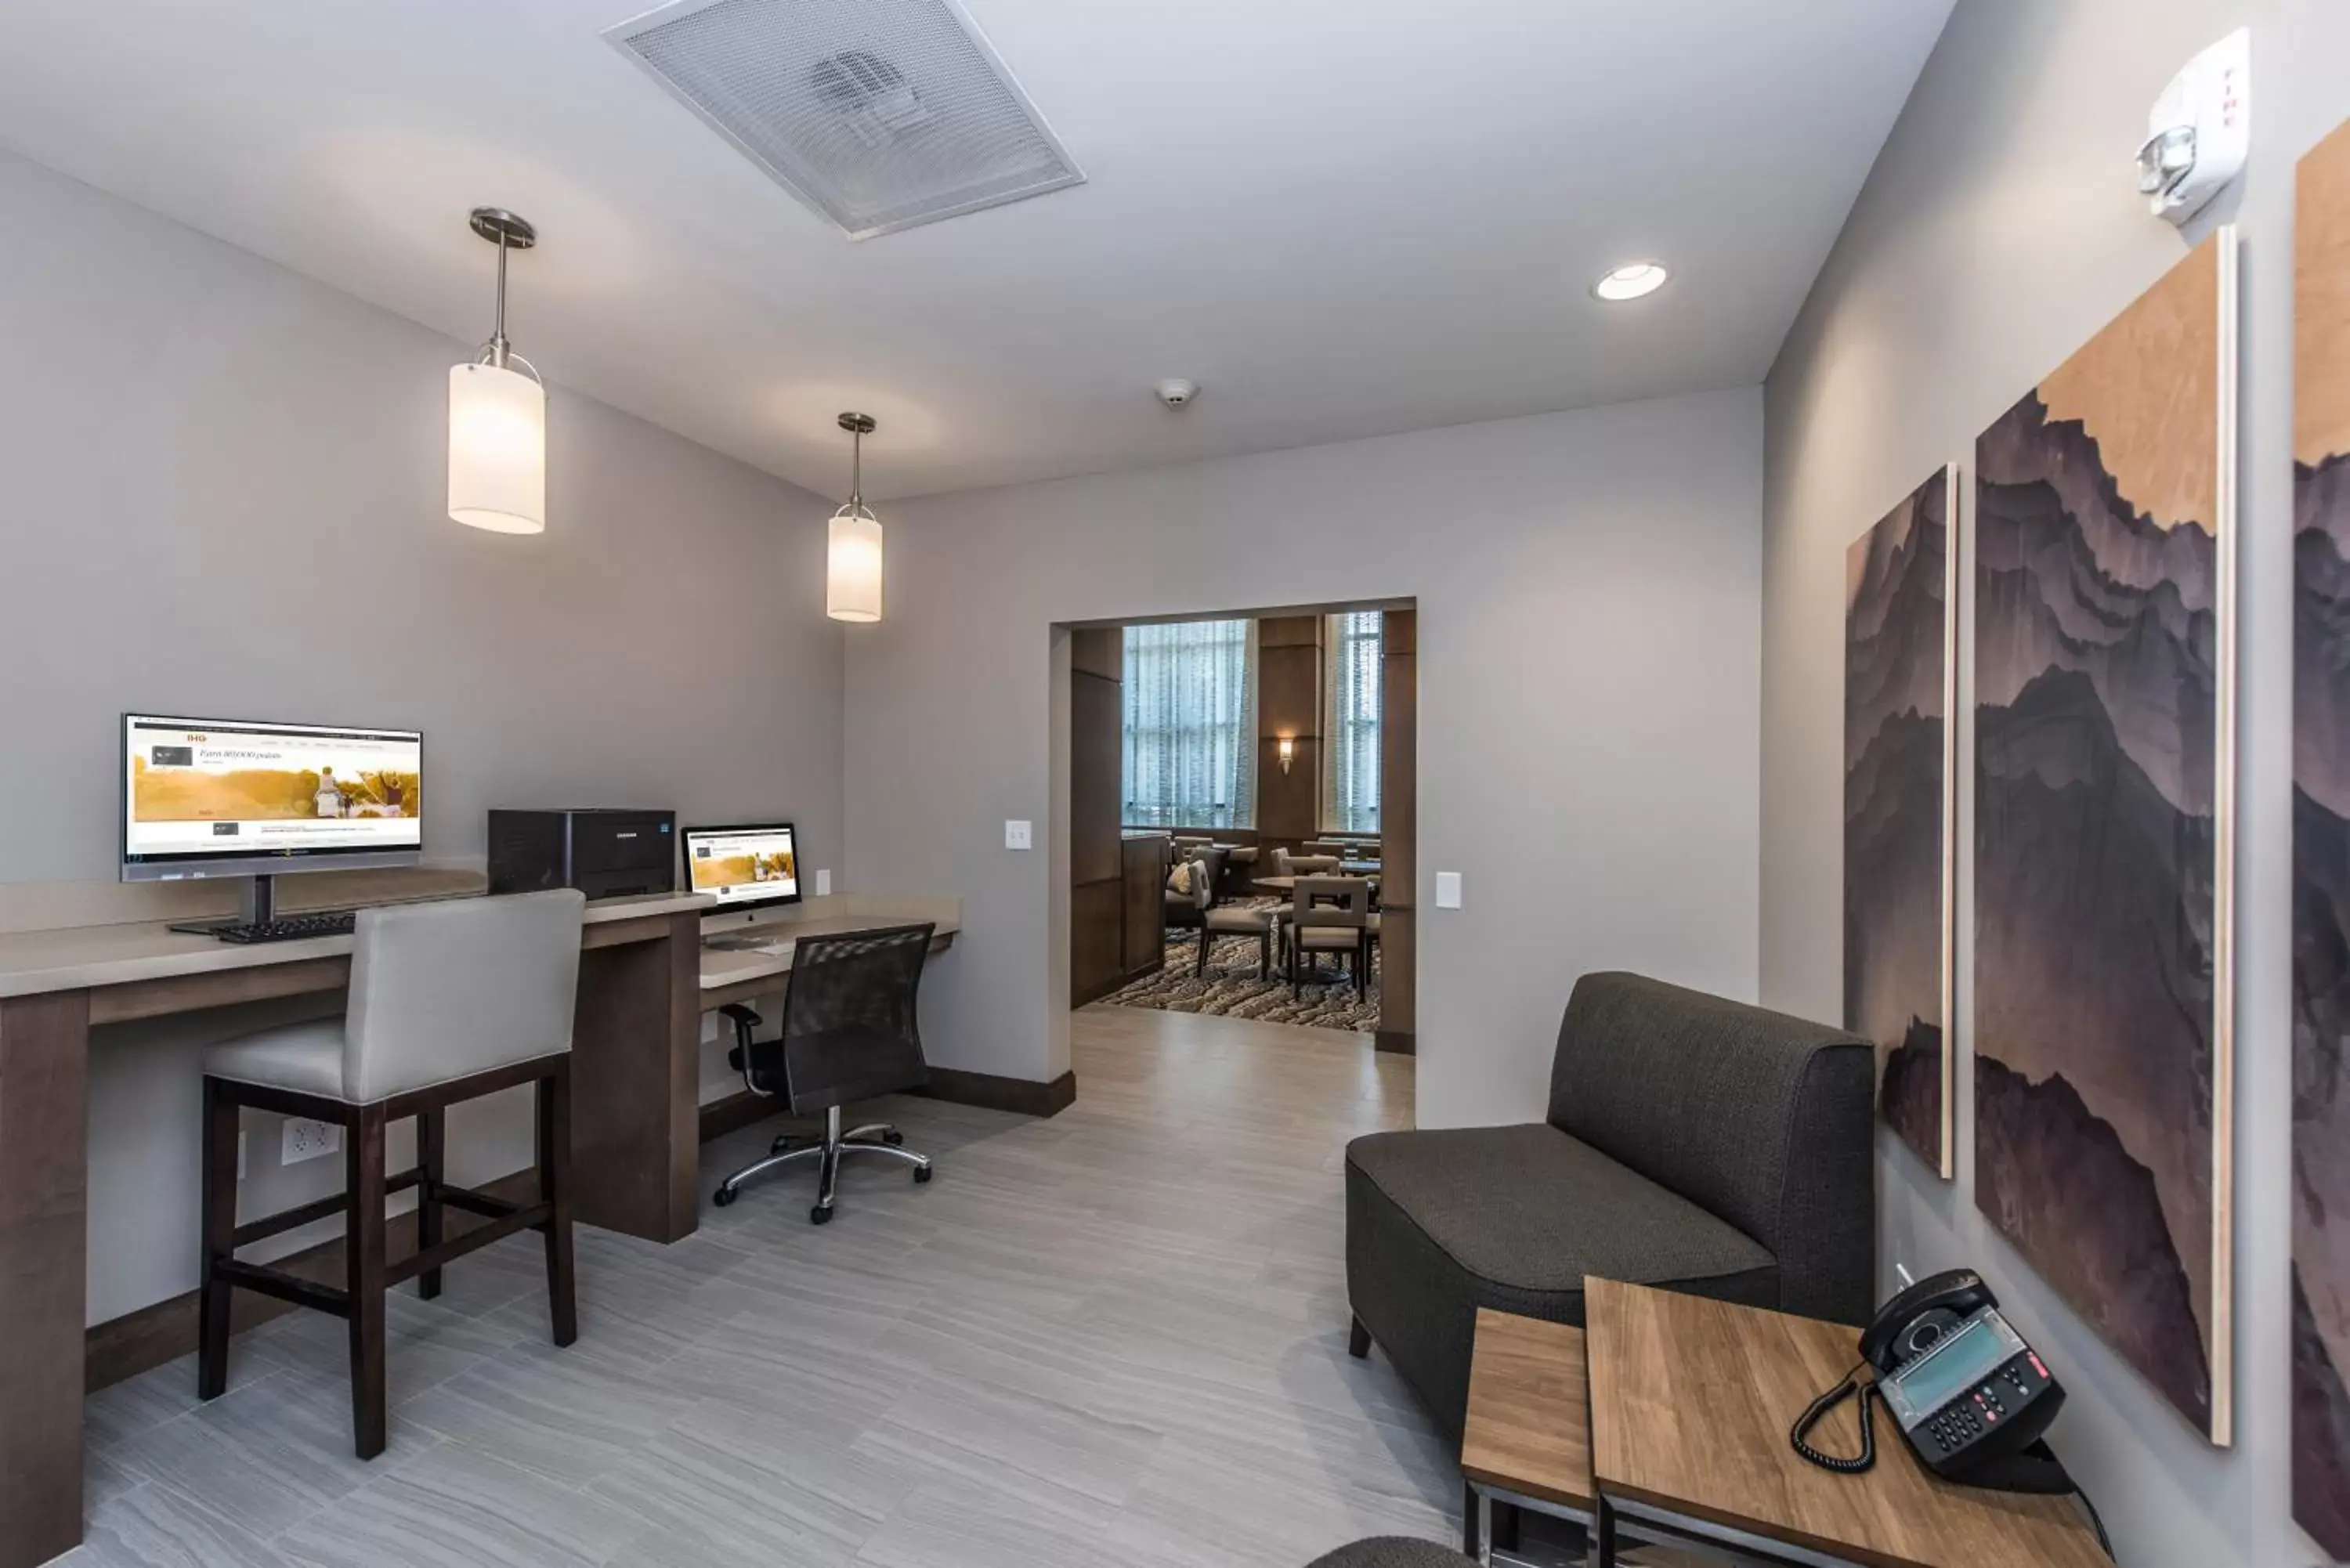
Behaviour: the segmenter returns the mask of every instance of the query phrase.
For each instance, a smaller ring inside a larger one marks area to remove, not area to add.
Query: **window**
[[[1326,690],[1321,816],[1324,832],[1375,834],[1379,831],[1383,631],[1382,612],[1371,611],[1329,616],[1326,639],[1329,674]]]
[[[1123,766],[1124,823],[1136,827],[1248,827],[1253,824],[1255,740],[1254,642],[1253,623],[1246,619],[1137,626],[1125,628]]]

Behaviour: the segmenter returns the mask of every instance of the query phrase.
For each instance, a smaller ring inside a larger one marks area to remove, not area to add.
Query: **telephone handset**
[[[1863,1383],[1863,1367],[1812,1404],[1790,1433],[1798,1454],[1816,1465],[1849,1474],[1866,1470],[1876,1462],[1871,1402],[1881,1399],[1925,1467],[1945,1480],[2002,1490],[2068,1494],[2077,1489],[2041,1438],[2064,1403],[2064,1392],[2035,1353],[1999,1313],[1996,1298],[1979,1273],[1959,1269],[1920,1281],[1897,1294],[1881,1308],[1860,1338],[1860,1352],[1874,1378]],[[1808,1445],[1805,1435],[1831,1408],[1856,1393],[1860,1398],[1861,1453],[1850,1458],[1825,1454]]]

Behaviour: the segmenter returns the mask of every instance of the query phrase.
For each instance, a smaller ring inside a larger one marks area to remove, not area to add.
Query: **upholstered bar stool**
[[[585,898],[575,889],[367,909],[359,913],[345,1017],[276,1027],[219,1044],[205,1051],[199,1397],[211,1400],[226,1388],[232,1290],[244,1288],[347,1319],[349,1328],[355,1446],[363,1460],[386,1447],[385,1293],[412,1277],[425,1298],[438,1295],[444,1264],[525,1228],[544,1233],[554,1342],[566,1346],[577,1338],[569,1181],[569,1064]],[[238,1114],[246,1106],[337,1124],[345,1130],[346,1192],[241,1225],[235,1217]],[[446,1107],[524,1084],[536,1085],[538,1200],[522,1205],[444,1181]],[[237,1249],[339,1212],[346,1218],[347,1284],[338,1290],[235,1258]],[[396,1264],[387,1264],[386,1197],[411,1187],[418,1190],[418,1251]],[[417,1119],[417,1166],[394,1176],[385,1174],[386,1127],[411,1116]],[[487,1221],[453,1240],[444,1237],[445,1210],[453,1207]]]

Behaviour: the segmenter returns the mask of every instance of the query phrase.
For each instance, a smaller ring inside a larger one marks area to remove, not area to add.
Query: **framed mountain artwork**
[[[1881,1116],[1927,1166],[1946,1180],[1953,1175],[1951,1015],[1955,801],[1952,774],[1956,706],[1957,469],[1948,466],[1911,493],[1849,547],[1846,558],[1844,897],[1844,1023],[1878,1046]]]
[[[2236,304],[2236,239],[2231,228],[2204,243],[1980,437],[1975,464],[1975,1182],[1977,1205],[2042,1276],[2215,1444],[2231,1441]]]
[[[2350,1558],[2350,124],[2312,151],[2300,165],[2296,273],[2296,320],[2293,895],[2292,1012],[2294,1053],[2293,1331],[2293,1501],[2297,1521],[2334,1558]]]

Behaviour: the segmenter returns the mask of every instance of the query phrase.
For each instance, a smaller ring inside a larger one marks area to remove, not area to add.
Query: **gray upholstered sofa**
[[[1627,973],[1591,973],[1575,986],[1561,1028],[1544,1124],[1374,1134],[1352,1141],[1347,1157],[1347,1262],[1356,1355],[1378,1342],[1438,1421],[1458,1440],[1464,1422],[1475,1311],[1482,1306],[1581,1324],[1586,1274],[1669,1287],[1808,1315],[1865,1323],[1874,1283],[1873,1049],[1835,1029]]]

